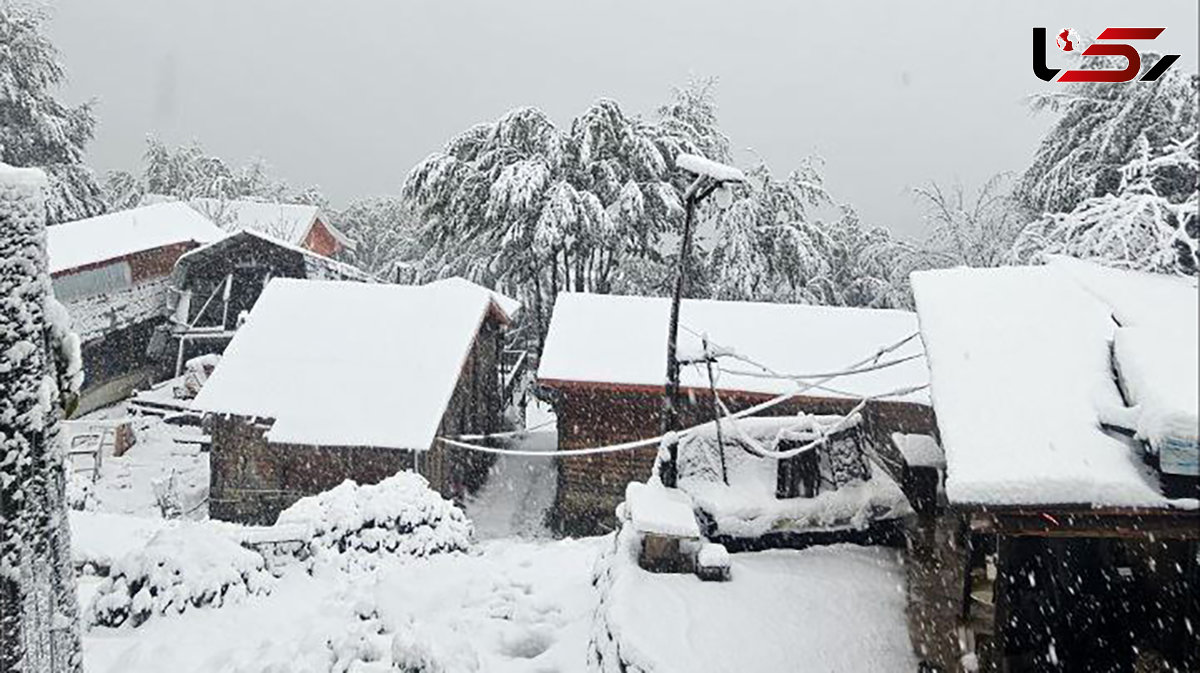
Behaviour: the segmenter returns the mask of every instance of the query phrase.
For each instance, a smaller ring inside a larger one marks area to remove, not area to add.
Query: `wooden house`
[[[47,248],[54,292],[70,314],[73,325],[81,340],[85,378],[79,413],[122,399],[134,388],[156,377],[160,370],[155,351],[164,347],[168,278],[177,259],[191,249],[221,237],[223,232],[185,203],[161,203],[53,226],[47,229]]]
[[[1196,670],[1200,665],[1200,568],[1200,512],[1197,508],[1197,281],[1109,269],[1076,260],[1054,259],[1046,266],[991,269],[955,269],[913,273],[912,282],[930,367],[934,405],[946,462],[945,513],[927,522],[908,566],[914,643],[930,670],[959,670],[967,661],[983,671],[1107,670]]]
[[[503,332],[520,304],[465,281],[446,281],[423,286],[410,286],[276,278],[270,281],[191,407],[206,413],[212,439],[209,513],[215,518],[243,522],[272,523],[280,511],[301,497],[324,491],[348,479],[370,484],[401,470],[416,469],[443,495],[456,498],[481,484],[491,462],[487,455],[446,448],[436,437],[498,431],[502,420],[499,363]]]
[[[795,389],[798,384],[786,376],[818,376],[872,356],[881,347],[917,333],[916,315],[910,312],[686,299],[682,304],[678,350],[681,361],[703,351],[701,342],[707,338],[710,349],[727,352],[712,370],[697,361],[681,371],[682,425],[686,427],[710,421],[715,417],[713,390],[732,413]],[[558,296],[537,373],[539,385],[551,395],[557,416],[560,451],[651,438],[661,433],[661,410],[666,370],[666,335],[671,301],[661,298],[565,293]],[[658,447],[560,460],[555,527],[573,533],[593,533],[611,529],[616,522],[613,512],[630,481],[644,481],[650,476]],[[882,359],[903,361],[811,389],[765,413],[774,414],[845,414],[863,397],[928,383],[920,342],[914,338]],[[892,432],[929,433],[933,424],[927,394],[916,390],[891,399],[871,401],[863,411],[863,432],[876,453],[887,458],[894,454],[889,437]]]
[[[199,198],[188,201],[190,205],[226,231],[255,231],[326,257],[335,257],[344,250],[354,250],[355,242],[336,228],[318,206],[241,200]]]
[[[374,282],[374,278],[352,266],[253,229],[245,229],[224,235],[219,239],[190,251],[178,258],[170,277],[171,359],[177,376],[183,362],[197,355],[223,351],[236,330],[240,321],[254,305],[268,282],[274,278]]]

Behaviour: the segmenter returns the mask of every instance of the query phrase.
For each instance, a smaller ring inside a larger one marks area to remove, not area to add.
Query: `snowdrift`
[[[213,527],[202,525],[176,525],[156,533],[143,548],[126,555],[114,563],[110,575],[100,586],[88,613],[88,623],[104,626],[140,625],[152,616],[182,613],[192,608],[215,607],[240,602],[249,596],[270,593],[274,580],[261,555],[241,546],[236,540]]]
[[[419,474],[403,472],[373,485],[359,485],[349,480],[326,492],[301,499],[279,515],[276,526],[303,526],[309,530],[309,554],[318,559],[339,555],[350,560],[360,560],[379,553],[423,557],[431,554],[467,550],[472,536],[472,524],[460,508],[428,487],[428,482]]]

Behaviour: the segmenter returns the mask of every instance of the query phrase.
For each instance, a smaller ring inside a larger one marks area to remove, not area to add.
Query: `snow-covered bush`
[[[361,485],[349,480],[326,492],[301,499],[279,515],[276,526],[294,525],[306,527],[310,532],[309,550],[314,558],[341,556],[356,560],[382,553],[423,557],[431,554],[466,550],[470,544],[472,525],[460,508],[431,489],[423,477],[412,472],[403,472],[373,485]]]
[[[243,547],[234,539],[209,524],[175,525],[154,535],[143,549],[129,553],[114,564],[109,578],[102,583],[89,611],[89,623],[105,626],[139,625],[152,616],[182,613],[192,608],[215,607],[239,602],[250,596],[270,593],[274,580],[260,555]]]

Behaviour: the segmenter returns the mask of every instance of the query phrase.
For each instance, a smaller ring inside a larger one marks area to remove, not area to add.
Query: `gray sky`
[[[627,111],[649,113],[690,77],[717,76],[721,119],[743,165],[760,156],[781,173],[814,151],[826,160],[827,185],[836,199],[856,205],[866,221],[908,236],[923,231],[922,212],[909,190],[931,180],[974,187],[994,172],[1022,170],[1051,118],[1029,114],[1022,98],[1045,85],[1033,76],[1030,63],[1031,27],[1072,28],[1094,35],[1107,26],[1167,27],[1154,48],[1183,55],[1176,67],[1197,68],[1197,0],[1036,2],[959,0],[864,2],[657,0],[653,2],[474,1],[260,0],[51,0],[55,11],[50,30],[69,71],[68,100],[97,99],[99,124],[89,155],[97,171],[136,167],[150,131],[171,143],[199,139],[209,150],[235,163],[259,155],[294,186],[317,184],[339,205],[353,198],[397,191],[408,169],[459,131],[520,105],[538,105],[563,126],[597,97],[615,97]]]

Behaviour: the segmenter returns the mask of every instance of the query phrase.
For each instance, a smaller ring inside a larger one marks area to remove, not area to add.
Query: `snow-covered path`
[[[391,670],[392,642],[398,632],[417,651],[426,651],[448,671],[545,672],[583,670],[590,618],[597,599],[590,577],[599,539],[554,541],[490,541],[481,543],[473,553],[435,556],[426,559],[389,562],[376,571],[352,574],[328,571],[311,576],[295,571],[285,576],[270,596],[215,610],[195,610],[181,616],[157,618],[136,629],[93,628],[85,637],[85,665],[94,673],[329,671],[335,661],[359,661],[356,671]]]
[[[475,525],[476,534],[479,539],[493,539],[509,537],[529,538],[547,536],[545,524],[547,514],[554,502],[557,485],[556,461],[550,458],[507,456],[499,456],[484,487],[465,504],[465,511]],[[551,452],[557,449],[557,434],[552,430],[548,432],[535,432],[510,444],[514,448]]]

